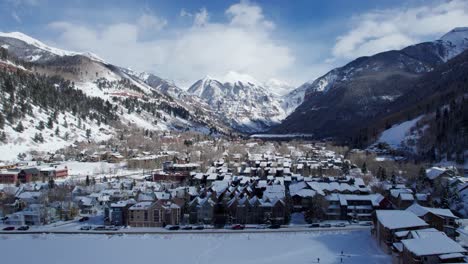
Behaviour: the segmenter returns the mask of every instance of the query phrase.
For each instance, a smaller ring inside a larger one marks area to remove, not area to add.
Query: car
[[[180,226],[176,225],[167,225],[165,228],[168,230],[179,230],[180,228]]]
[[[115,226],[106,226],[105,230],[110,231],[118,231],[119,229],[119,227]]]
[[[313,228],[318,228],[321,226],[319,225],[321,224],[315,223],[312,224],[308,227]]]
[[[322,228],[330,228],[331,226],[331,224],[323,224],[319,226]]]
[[[80,230],[91,230],[92,228],[92,226],[84,226],[80,227]]]
[[[1,221],[4,221],[8,219],[8,216],[7,216],[0,218]]]
[[[185,230],[191,230],[194,228],[191,226],[184,226],[180,229]]]
[[[9,226],[2,229],[5,231],[10,231],[15,230],[15,227],[11,226]]]
[[[81,218],[80,217],[79,222],[84,222],[89,220],[89,217],[86,216]]]
[[[261,225],[258,225],[254,228],[259,229],[264,229],[268,228],[268,226],[264,224],[259,224]]]
[[[277,224],[272,224],[267,227],[270,229],[277,229],[281,228],[281,225]]]
[[[243,225],[239,224],[235,224],[231,226],[231,229],[234,230],[242,230],[246,227]]]
[[[346,224],[344,223],[338,223],[333,226],[335,227],[346,227]]]
[[[107,228],[104,226],[97,226],[93,228],[93,230],[100,231],[104,230]]]
[[[197,230],[203,230],[204,228],[204,226],[203,225],[200,225],[196,226],[192,229]]]
[[[24,231],[29,230],[29,226],[27,225],[23,225],[25,226],[21,226],[16,230]]]

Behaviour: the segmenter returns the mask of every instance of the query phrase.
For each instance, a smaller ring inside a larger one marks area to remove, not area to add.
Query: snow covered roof
[[[430,180],[434,180],[446,171],[446,169],[438,167],[433,167],[426,170],[427,179],[428,177]]]
[[[419,227],[428,226],[428,224],[413,213],[409,211],[397,210],[376,210],[376,215],[379,222],[385,227],[392,230],[395,229],[401,229],[406,228]]]
[[[466,251],[463,247],[448,237],[442,232],[430,232],[432,233],[428,236],[418,238],[402,240],[401,242],[407,250],[413,253],[414,255],[419,256],[440,255],[454,253],[465,253]]]
[[[129,210],[144,210],[149,208],[153,203],[151,202],[140,202],[130,207]]]
[[[434,208],[428,207],[424,207],[416,203],[406,209],[406,210],[411,212],[420,217],[425,215],[428,213],[432,213],[432,214],[444,217],[453,218],[459,218],[454,215],[450,209]]]

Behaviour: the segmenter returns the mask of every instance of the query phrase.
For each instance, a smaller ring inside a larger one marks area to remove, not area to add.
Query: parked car
[[[325,228],[330,228],[331,226],[331,224],[323,224],[321,225],[320,226],[320,227]]]
[[[27,225],[23,226],[21,226],[16,230],[24,231],[29,230],[29,226]]]
[[[188,226],[184,226],[180,229],[185,230],[192,230],[193,228],[194,227],[190,226],[186,225]]]
[[[281,225],[277,224],[272,224],[267,227],[270,229],[277,229],[281,228]]]
[[[259,224],[261,225],[257,225],[256,228],[257,229],[264,229],[268,228],[268,226],[264,224]]]
[[[192,229],[197,230],[203,230],[204,228],[204,226],[203,225],[200,225],[196,226]]]
[[[321,224],[315,223],[312,224],[308,227],[313,228],[318,228],[321,226],[319,225]]]
[[[81,225],[80,230],[91,230],[92,228],[92,226],[88,226],[90,225],[86,226],[82,226]]]
[[[176,225],[169,225],[165,227],[167,230],[179,230],[180,228],[180,226]]]
[[[81,218],[80,217],[79,222],[84,222],[89,220],[89,217],[85,216]]]
[[[346,224],[344,223],[338,223],[333,226],[335,227],[346,227]]]
[[[246,227],[244,225],[238,224],[234,224],[236,225],[232,225],[231,228],[231,229],[236,230],[242,230]]]
[[[118,231],[119,229],[119,227],[115,226],[106,226],[105,230],[112,231]]]
[[[93,230],[100,231],[104,230],[107,228],[104,226],[97,226],[93,228]]]
[[[9,226],[2,229],[5,231],[10,231],[15,230],[15,227],[13,226]]]

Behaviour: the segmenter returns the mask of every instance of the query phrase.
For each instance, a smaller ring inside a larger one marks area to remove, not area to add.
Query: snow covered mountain
[[[341,136],[348,134],[350,129],[357,129],[374,117],[387,106],[408,92],[411,87],[402,84],[414,80],[431,71],[436,67],[445,63],[468,48],[468,28],[455,28],[437,40],[413,45],[400,50],[392,50],[365,57],[360,57],[341,67],[334,69],[313,81],[306,83],[300,87],[298,92],[304,90],[304,100],[291,115],[286,118],[281,125],[274,128],[271,132],[280,133],[291,132],[312,133],[318,137]]]
[[[468,48],[468,27],[460,27],[452,30],[444,35],[439,39],[432,42],[427,42],[414,45],[405,48],[401,50],[402,56],[395,58],[399,60],[391,63],[398,63],[397,67],[401,69],[406,68],[411,71],[417,73],[429,72],[434,68],[432,66],[445,62],[458,55]],[[313,81],[304,84],[303,86],[308,86],[306,94],[311,96],[315,93],[325,93],[342,82],[350,81],[362,75],[363,71],[377,72],[385,70],[386,65],[371,60],[383,54],[384,53],[380,53],[373,56],[359,58],[343,67],[334,69],[323,76]],[[362,65],[356,66],[362,61],[366,61]]]
[[[214,115],[198,104],[193,104],[187,100],[179,100],[177,95],[181,90],[168,82],[154,75],[138,73],[106,62],[92,54],[65,51],[48,46],[39,41],[20,33],[0,33],[0,47],[2,58],[0,58],[0,88],[10,92],[0,100],[0,106],[5,121],[0,129],[0,150],[10,152],[37,149],[50,150],[59,148],[77,141],[107,139],[115,135],[122,126],[137,127],[141,129],[156,131],[165,131],[169,130],[229,133],[230,129]],[[53,115],[53,131],[43,125]],[[86,111],[79,115],[81,104],[86,105]],[[81,98],[82,102],[71,100],[67,96]],[[20,123],[27,129],[17,129]],[[16,114],[18,108],[25,110]],[[43,92],[51,95],[34,94]],[[35,77],[35,72],[41,75]],[[27,102],[29,106],[22,106]],[[44,100],[49,97],[49,102]],[[50,103],[55,99],[55,104]]]
[[[187,92],[200,98],[216,112],[220,114],[227,123],[232,127],[243,132],[253,132],[264,131],[269,127],[280,122],[287,115],[282,105],[282,99],[269,92],[254,79],[247,76],[239,76],[238,74],[229,73],[223,82],[208,76],[196,82],[189,88]],[[235,78],[242,77],[241,80]]]
[[[79,55],[84,56],[96,61],[105,62],[95,54],[88,52],[82,53],[62,50],[57,48],[51,47],[38,40],[24,34],[20,32],[12,32],[8,33],[0,32],[0,38],[2,38],[2,44],[0,46],[8,50],[13,53],[20,59],[25,61],[34,62],[45,62],[58,57],[69,56],[74,56]]]

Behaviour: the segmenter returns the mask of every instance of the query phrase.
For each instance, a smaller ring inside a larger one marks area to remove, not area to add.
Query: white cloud
[[[443,34],[458,26],[467,26],[462,24],[468,22],[468,1],[460,0],[454,0],[425,6],[375,11],[353,17],[351,21],[352,29],[339,37],[332,51],[332,55],[334,60],[345,59],[353,59],[359,56],[371,55],[383,51],[393,49],[399,49],[409,45],[439,37]]]
[[[89,26],[67,22],[53,22],[49,27],[59,32],[59,38],[54,42],[63,48],[80,51],[90,51],[95,53],[112,63],[123,66],[127,66],[137,70],[142,70],[154,72],[165,78],[193,82],[206,75],[223,76],[230,71],[249,74],[262,81],[272,78],[289,79],[284,73],[292,68],[295,60],[291,50],[285,45],[274,40],[272,36],[274,24],[263,16],[262,10],[259,6],[248,2],[243,2],[230,6],[226,11],[226,20],[222,22],[211,22],[207,10],[203,8],[193,15],[184,10],[179,15],[186,17],[193,17],[193,26],[169,30],[160,35],[152,36],[150,40],[142,29],[149,25],[154,28],[165,23],[158,23],[162,20],[157,20],[140,17],[136,23],[124,23],[96,26]]]
[[[207,10],[205,9],[207,8],[202,8],[198,11],[200,12],[195,13],[194,18],[194,25],[197,26],[203,26],[207,24],[209,20],[209,15]]]
[[[142,30],[146,30],[159,31],[163,29],[168,23],[166,19],[157,17],[157,16],[146,14],[144,14],[139,18],[137,23],[138,23]]]
[[[241,2],[233,5],[228,8],[225,13],[231,18],[230,24],[235,26],[248,27],[254,27],[263,26],[269,29],[274,28],[274,24],[272,21],[266,20],[260,7],[260,6],[250,4],[248,1],[241,1]]]

